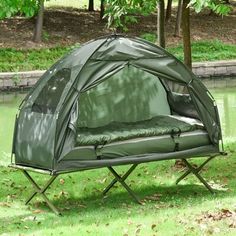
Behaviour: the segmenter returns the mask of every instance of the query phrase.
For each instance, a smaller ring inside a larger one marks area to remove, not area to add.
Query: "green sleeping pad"
[[[199,129],[199,125],[195,124],[191,124],[171,116],[156,116],[151,119],[142,121],[134,122],[112,122],[104,126],[94,128],[82,127],[78,128],[77,142],[77,146],[81,146],[92,145],[96,146],[101,145],[105,145],[114,142],[127,140],[142,137],[147,137],[158,136],[168,134],[176,134],[184,132],[193,131]]]

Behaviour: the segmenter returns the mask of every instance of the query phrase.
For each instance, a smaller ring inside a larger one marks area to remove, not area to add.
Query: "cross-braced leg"
[[[118,182],[122,184],[122,185],[133,198],[134,200],[140,204],[141,204],[141,202],[135,194],[125,182],[125,178],[126,180],[127,178],[132,172],[135,168],[136,168],[137,164],[134,164],[126,173],[126,174],[121,177],[112,167],[108,167],[108,168],[112,174],[113,174],[115,178],[108,186],[104,191],[103,194],[105,194],[110,190],[113,185],[114,187],[114,184]]]
[[[189,168],[188,169],[184,174],[177,179],[176,184],[177,184],[186,177],[193,171],[190,170],[193,168],[191,165],[191,169]],[[201,169],[211,160],[216,156],[212,156],[210,157],[202,163],[199,167],[195,168],[196,171],[200,172]],[[186,164],[186,159],[184,159],[183,160]]]
[[[193,173],[204,185],[211,193],[214,193],[213,189],[211,187],[204,179],[199,173],[204,166],[212,159],[215,157],[213,156],[210,157],[198,167],[196,168],[191,165],[186,159],[183,159],[183,160],[188,168],[188,170],[181,176],[177,179],[176,184],[177,184],[187,176],[191,173]]]
[[[121,177],[124,182],[127,178],[133,171],[137,166],[137,164],[135,164],[131,166],[125,174]],[[118,181],[115,177],[108,186],[104,189],[103,194],[105,195]],[[108,169],[110,170],[109,167]]]
[[[59,215],[60,214],[56,207],[52,204],[45,194],[45,193],[48,188],[53,182],[56,179],[57,175],[51,177],[45,185],[44,187],[40,188],[36,182],[33,179],[27,171],[23,170],[23,172],[26,177],[32,185],[33,186],[35,190],[30,196],[27,200],[25,204],[27,204],[34,198],[36,194],[40,194],[48,205],[53,212]]]

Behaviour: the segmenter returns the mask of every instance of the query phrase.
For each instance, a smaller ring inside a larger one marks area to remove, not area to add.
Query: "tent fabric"
[[[214,150],[218,150],[219,142],[222,138],[219,118],[216,106],[212,97],[209,92],[199,79],[184,65],[173,56],[161,48],[144,40],[136,38],[131,38],[123,36],[112,35],[107,37],[103,37],[89,42],[79,48],[74,49],[72,52],[65,56],[54,65],[42,76],[21,105],[16,125],[13,147],[16,164],[33,166],[33,167],[53,170],[70,168],[74,165],[75,168],[90,167],[100,166],[98,160],[92,164],[89,161],[82,164],[75,164],[76,160],[70,163],[62,161],[64,156],[73,151],[76,143],[77,129],[77,123],[80,118],[79,114],[80,102],[84,94],[112,77],[128,67],[143,71],[160,81],[164,89],[168,108],[170,113],[197,118],[202,122],[208,134]],[[186,88],[187,94],[174,94],[168,87],[168,81],[178,84]],[[185,104],[182,108],[177,106],[182,100]],[[169,156],[176,157],[182,153],[176,153]],[[140,87],[139,95],[145,97]],[[132,80],[142,80],[142,78],[137,77]],[[204,152],[209,152],[205,148]],[[211,146],[208,150],[212,150]]]

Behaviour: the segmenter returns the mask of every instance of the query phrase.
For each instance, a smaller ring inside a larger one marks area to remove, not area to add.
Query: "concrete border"
[[[42,75],[45,71],[39,70],[34,70],[36,71],[18,72],[6,72],[0,73],[0,90],[6,90],[14,88],[20,88],[25,87],[23,88],[32,87]]]
[[[221,76],[227,77],[236,76],[236,60],[225,60],[225,61],[203,62],[201,62],[193,63],[193,72],[198,76],[204,79],[207,78],[206,83],[208,84],[212,83],[212,79],[209,79],[209,77],[218,77],[216,80],[220,79],[222,82],[220,86],[224,84],[229,84],[230,80],[233,80],[229,78],[229,79],[224,81]],[[41,70],[35,70],[37,71],[17,72],[6,72],[0,73],[0,90],[8,90],[12,89],[32,87],[45,71]]]
[[[193,69],[192,69],[195,74],[200,77],[208,77],[231,76],[235,76],[236,74],[236,60],[224,60],[226,61],[221,61],[205,62],[201,62],[193,63]]]

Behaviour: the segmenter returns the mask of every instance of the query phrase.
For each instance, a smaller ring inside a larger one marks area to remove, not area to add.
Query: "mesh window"
[[[149,119],[158,115],[166,115],[170,114],[170,110],[165,89],[157,77],[149,73],[131,66],[130,66],[123,69],[97,86],[81,94],[79,101],[79,127],[97,127],[105,125],[115,121],[118,122],[134,122]]]
[[[66,85],[70,78],[71,71],[68,69],[64,68],[51,77],[40,93],[32,107],[32,111],[42,113],[54,113],[60,99],[62,93]]]

